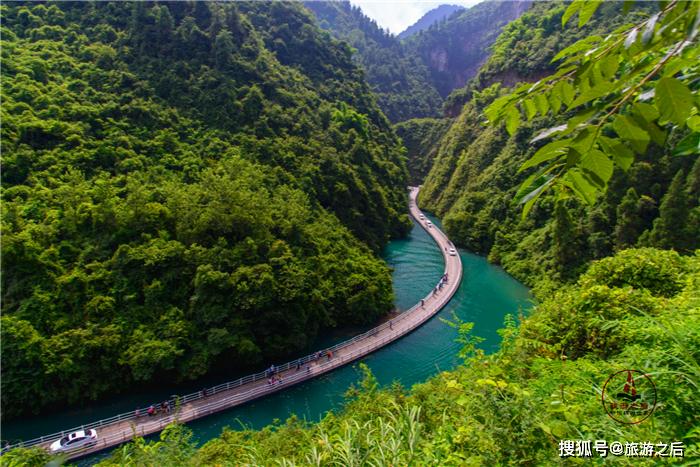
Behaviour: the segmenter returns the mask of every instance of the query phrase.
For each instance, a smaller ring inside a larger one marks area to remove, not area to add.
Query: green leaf
[[[557,114],[561,108],[562,104],[561,100],[558,94],[554,92],[551,92],[549,96],[549,101],[553,114]]]
[[[516,132],[520,124],[520,118],[521,116],[518,108],[513,106],[508,109],[505,116],[506,122],[506,128],[509,134],[512,135]]]
[[[485,114],[490,122],[495,122],[499,120],[499,115],[501,111],[512,99],[512,95],[508,94],[500,97],[494,100],[484,111]]]
[[[546,97],[542,94],[541,93],[534,96],[535,104],[538,110],[542,116],[546,115],[549,109],[549,104]]]
[[[587,0],[579,10],[579,21],[578,26],[579,28],[585,25],[590,19],[602,3],[602,0]]]
[[[519,204],[524,196],[543,184],[547,179],[538,180],[543,177],[542,174],[543,171],[539,171],[532,174],[523,181],[519,187],[513,199],[513,201]]]
[[[544,182],[544,183],[532,191],[522,198],[521,203],[524,204],[522,213],[521,218],[523,220],[525,219],[537,200],[553,183],[556,178],[552,177]]]
[[[674,57],[663,67],[662,74],[663,77],[672,77],[684,70],[691,67],[695,63],[683,57]]]
[[[579,163],[579,166],[586,171],[590,172],[593,177],[594,181],[602,187],[606,185],[612,175],[614,168],[613,161],[607,157],[604,153],[595,149],[583,155]]]
[[[531,99],[526,99],[522,102],[528,121],[529,121],[534,117],[537,112],[535,105]]]
[[[603,58],[600,62],[599,66],[604,78],[609,80],[613,78],[618,70],[619,64],[619,56],[615,54],[610,54]]]
[[[581,171],[573,169],[568,171],[562,180],[562,184],[569,187],[577,196],[581,200],[590,205],[594,203],[598,194],[598,189],[588,181]]]
[[[580,95],[569,105],[569,109],[582,105],[595,99],[609,94],[615,89],[615,85],[611,82],[602,82],[594,87],[587,90]]]
[[[560,51],[551,61],[551,64],[565,57],[570,57],[575,58],[579,56],[579,52],[587,51],[591,49],[596,43],[600,42],[602,38],[599,36],[590,36],[576,42]]]
[[[601,135],[598,140],[603,151],[612,158],[616,165],[626,171],[634,161],[634,153],[618,139],[609,138]]]
[[[561,438],[565,437],[565,436],[568,431],[568,424],[562,421],[554,420],[556,421],[551,422],[551,430],[552,434],[556,437]]]
[[[581,158],[581,152],[574,147],[570,147],[567,153],[566,164],[566,168],[569,169],[573,167],[578,164]]]
[[[591,126],[586,126],[580,130],[578,134],[574,138],[572,146],[576,148],[581,154],[585,154],[592,149],[594,141],[597,135],[597,131]]]
[[[561,66],[554,74],[549,77],[552,79],[556,79],[564,76],[578,69],[578,65],[571,65],[569,66]]]
[[[687,121],[687,125],[691,130],[696,132],[700,131],[700,116],[696,115],[690,117]]]
[[[639,102],[634,104],[632,108],[632,112],[638,115],[648,122],[652,122],[658,119],[660,114],[657,109],[653,105]]]
[[[575,94],[573,86],[567,81],[560,82],[560,86],[559,90],[562,102],[566,105],[570,105],[574,98]]]
[[[577,12],[578,12],[581,7],[583,2],[575,0],[568,6],[562,17],[562,27],[564,27],[572,16]]]
[[[563,139],[549,143],[542,147],[529,159],[521,166],[518,172],[521,172],[531,167],[541,164],[541,163],[558,157],[566,153],[566,148],[571,144],[572,140],[570,139]]]
[[[569,119],[567,124],[570,128],[574,129],[580,124],[588,121],[597,113],[597,109],[587,109],[578,113]]]
[[[623,115],[618,115],[613,122],[613,128],[618,135],[623,139],[629,142],[633,149],[638,153],[644,153],[650,141],[650,136],[635,123],[629,116]]]
[[[579,425],[580,421],[579,417],[575,413],[570,410],[566,410],[564,413],[564,416],[567,421],[575,425]]]
[[[693,132],[681,140],[676,146],[672,154],[675,156],[700,155],[700,132]]]
[[[669,77],[663,77],[658,80],[655,89],[655,102],[661,118],[662,122],[670,121],[679,125],[685,124],[686,119],[690,116],[693,106],[693,96],[691,92],[682,82],[675,78]]]
[[[647,132],[653,142],[660,146],[664,146],[666,139],[666,134],[665,130],[661,129],[657,124],[653,122],[647,121],[642,117],[639,114],[633,113],[632,116],[634,120],[640,128]]]

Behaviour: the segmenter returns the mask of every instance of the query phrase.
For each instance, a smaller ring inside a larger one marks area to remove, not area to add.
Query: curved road
[[[410,187],[409,212],[431,236],[441,249],[445,263],[445,270],[448,280],[440,289],[436,288],[418,304],[388,321],[345,342],[300,359],[276,367],[275,375],[272,381],[266,371],[172,400],[172,410],[152,416],[139,412],[121,414],[111,418],[49,435],[25,442],[24,446],[38,445],[47,448],[51,443],[65,434],[81,429],[93,428],[97,430],[98,443],[90,447],[72,451],[68,454],[68,458],[76,458],[129,441],[135,436],[142,436],[158,432],[173,421],[186,422],[251,401],[333,370],[365,356],[413,331],[440,311],[450,300],[458,288],[462,277],[462,264],[458,254],[451,256],[448,251],[454,246],[442,231],[424,219],[416,204],[419,187]]]

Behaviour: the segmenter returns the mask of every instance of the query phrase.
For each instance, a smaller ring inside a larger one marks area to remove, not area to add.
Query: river
[[[475,322],[473,333],[485,339],[481,346],[487,353],[496,350],[500,341],[497,331],[502,326],[505,314],[526,311],[531,307],[529,290],[499,268],[488,263],[485,258],[460,250],[464,271],[462,285],[448,305],[435,317],[411,334],[363,359],[382,385],[397,381],[406,387],[425,380],[441,371],[452,369],[459,363],[457,356],[459,345],[455,342],[456,330],[444,323],[440,318],[450,319],[454,312],[461,320]],[[219,435],[225,426],[259,428],[292,415],[316,422],[328,411],[342,407],[345,393],[351,384],[358,382],[360,376],[356,363],[267,397],[196,421],[187,425],[192,429],[196,440],[201,443]],[[435,243],[421,227],[416,224],[406,239],[392,241],[382,254],[393,270],[393,279],[397,307],[402,310],[408,309],[426,295],[437,282],[443,271],[442,255]],[[165,398],[172,393],[166,387],[162,391],[122,396],[88,409],[71,410],[41,418],[33,418],[3,423],[3,439],[30,438],[113,415],[154,400]],[[334,333],[318,343],[318,348],[348,338],[359,330],[347,330]],[[88,466],[109,455],[108,451],[77,461],[80,466]],[[192,388],[217,383],[222,381],[197,382]],[[178,393],[185,393],[188,388],[178,388]],[[438,226],[437,219],[431,218]]]

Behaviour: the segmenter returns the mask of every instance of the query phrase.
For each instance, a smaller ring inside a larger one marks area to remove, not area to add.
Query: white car
[[[454,248],[450,248],[449,251],[449,255],[454,256],[458,255],[457,254],[456,250]]]
[[[97,433],[93,428],[88,430],[81,430],[71,433],[52,443],[49,449],[52,453],[56,453],[63,452],[79,448],[93,445],[97,443]]]
[[[426,223],[429,228],[433,227],[432,226],[432,222],[428,220]]]
[[[419,217],[420,220],[425,220],[425,216],[422,214],[420,214]]]

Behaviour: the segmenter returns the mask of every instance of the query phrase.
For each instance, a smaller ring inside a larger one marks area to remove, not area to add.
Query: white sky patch
[[[449,4],[458,5],[466,7],[472,6],[480,1],[478,0],[446,0],[440,1],[428,0],[424,1],[406,0],[395,0],[391,1],[381,0],[350,0],[352,4],[360,7],[365,15],[375,20],[382,28],[387,29],[394,34],[398,34],[414,23],[429,11],[443,4]]]

